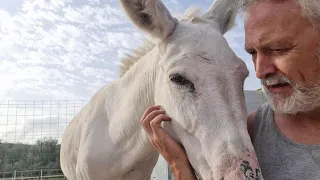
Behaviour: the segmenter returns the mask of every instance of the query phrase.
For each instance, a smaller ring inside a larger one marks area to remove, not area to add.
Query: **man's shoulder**
[[[248,130],[250,137],[252,137],[254,128],[254,122],[256,118],[257,114],[261,109],[265,109],[268,105],[268,103],[266,102],[261,105],[255,110],[249,113],[247,117],[247,122]]]

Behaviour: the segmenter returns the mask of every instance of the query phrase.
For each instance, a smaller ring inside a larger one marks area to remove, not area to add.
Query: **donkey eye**
[[[186,86],[192,90],[192,92],[195,88],[194,89],[194,84],[192,82],[181,75],[179,74],[175,74],[170,76],[170,80],[174,83],[181,86]]]
[[[170,80],[175,83],[179,85],[186,85],[190,83],[191,82],[182,76],[178,74],[176,74],[171,76],[170,75]]]

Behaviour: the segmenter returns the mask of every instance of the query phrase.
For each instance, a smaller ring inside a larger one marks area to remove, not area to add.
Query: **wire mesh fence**
[[[46,101],[1,101],[0,104],[0,179],[11,178],[17,176],[40,177],[38,169],[60,169],[59,152],[60,154],[60,144],[63,133],[66,127],[73,118],[81,109],[85,105],[86,101],[84,100],[58,100]],[[54,177],[57,175],[62,175],[57,172],[45,171],[46,172],[51,172],[46,177]]]
[[[53,180],[66,180],[66,178],[63,174],[61,170],[62,169],[40,169],[38,170],[17,170],[6,172],[0,172],[0,180],[44,180],[48,179]]]
[[[17,143],[32,144],[36,143],[36,141],[45,137],[51,137],[60,140],[66,126],[79,111],[83,107],[86,102],[83,100],[59,100],[53,101],[0,101],[0,139],[4,142]]]

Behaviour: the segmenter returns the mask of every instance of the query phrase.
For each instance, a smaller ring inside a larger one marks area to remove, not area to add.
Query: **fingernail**
[[[164,111],[166,110],[160,105],[159,104],[159,108]]]

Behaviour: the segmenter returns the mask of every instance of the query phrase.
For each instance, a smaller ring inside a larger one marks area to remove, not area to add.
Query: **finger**
[[[147,108],[140,120],[140,122],[144,120],[148,114],[149,114],[153,111],[156,110],[160,110],[160,106],[159,105],[155,105],[153,106],[149,106],[151,107]]]
[[[141,121],[141,123],[146,132],[150,135],[152,134],[152,130],[150,126],[150,122],[157,116],[160,114],[162,114],[166,112],[162,110],[155,110],[151,112]]]
[[[150,122],[150,126],[152,131],[155,135],[156,136],[161,136],[161,133],[165,133],[165,132],[161,126],[161,122],[164,121],[170,121],[171,119],[165,114],[159,114]]]
[[[143,123],[150,124],[150,122],[154,120],[154,118],[161,114],[165,114],[165,111],[163,110],[155,110],[151,112],[150,112],[143,121]]]

